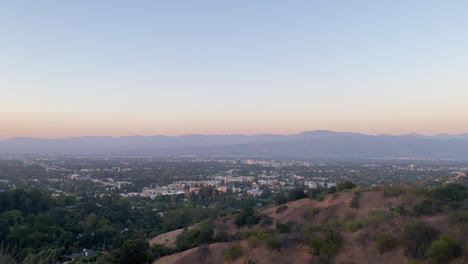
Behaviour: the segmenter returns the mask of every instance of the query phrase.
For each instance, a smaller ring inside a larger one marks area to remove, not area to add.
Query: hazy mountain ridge
[[[205,135],[195,134],[179,136],[129,136],[116,138],[112,137],[83,137],[52,139],[26,138],[14,138],[0,141],[0,153],[70,153],[121,154],[179,155],[220,156],[248,156],[298,158],[407,158],[442,159],[468,159],[468,134],[454,135],[441,134],[434,136],[411,134],[397,136],[384,134],[375,136],[356,133],[348,133],[319,130],[290,135],[265,134],[251,135]]]

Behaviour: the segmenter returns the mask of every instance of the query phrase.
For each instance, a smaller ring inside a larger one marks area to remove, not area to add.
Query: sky
[[[450,133],[468,133],[468,1],[393,0],[387,1],[310,0],[304,1],[248,0],[230,1],[209,0],[189,1],[126,1],[108,0],[52,1],[48,0],[32,1],[0,0],[0,139],[15,137],[36,137],[49,138],[83,136],[178,135],[195,133],[210,134],[248,134],[265,133],[290,134],[319,129],[377,134],[381,133],[398,134],[413,132],[427,134]]]

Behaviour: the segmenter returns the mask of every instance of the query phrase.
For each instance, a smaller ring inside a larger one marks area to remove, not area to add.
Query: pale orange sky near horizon
[[[229,115],[225,113],[218,116],[214,113],[204,119],[188,114],[171,118],[161,118],[148,116],[136,118],[126,115],[116,115],[112,119],[112,113],[105,114],[88,119],[86,115],[63,113],[64,114],[25,113],[21,115],[15,114],[5,115],[0,113],[0,139],[18,137],[58,138],[88,136],[111,136],[115,137],[137,135],[149,136],[154,135],[167,135],[172,136],[188,134],[244,134],[248,135],[265,133],[280,134],[294,134],[306,131],[317,130],[330,130],[338,132],[357,132],[367,134],[377,134],[384,133],[397,135],[413,132],[429,135],[444,133],[453,134],[459,134],[468,132],[468,124],[458,122],[460,118],[468,118],[466,114],[450,119],[445,119],[441,116],[414,116],[366,115],[358,114],[354,115],[332,116],[328,115],[320,118],[320,115],[310,116],[298,113],[281,115],[276,114],[258,113],[253,118],[246,113],[238,115]],[[431,124],[437,119],[440,126],[435,127]],[[310,120],[308,123],[303,120]]]

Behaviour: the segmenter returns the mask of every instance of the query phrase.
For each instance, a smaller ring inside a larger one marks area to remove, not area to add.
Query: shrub
[[[326,243],[321,247],[319,257],[320,255],[320,259],[325,260],[327,260],[337,254],[339,249],[339,245],[330,243]]]
[[[342,224],[344,229],[348,232],[354,232],[358,230],[358,229],[362,227],[362,221],[358,220],[352,220],[350,221],[346,221]]]
[[[442,235],[439,240],[432,242],[425,255],[434,263],[446,263],[455,257],[459,255],[460,252],[459,247],[459,242],[454,238],[448,235]]]
[[[356,219],[356,214],[351,212],[346,213],[343,217],[343,220],[346,221],[350,221]]]
[[[275,236],[276,237],[272,237],[267,240],[266,244],[267,248],[274,250],[276,250],[274,249],[280,250],[281,246],[281,244],[278,238]]]
[[[345,181],[338,183],[336,186],[336,191],[339,192],[340,192],[347,189],[352,189],[356,187],[357,186],[350,181]]]
[[[304,190],[300,188],[296,188],[288,192],[288,196],[290,201],[295,201],[300,199],[307,198],[307,196],[304,192]]]
[[[317,215],[320,211],[320,208],[314,207],[316,208],[312,208],[309,210],[310,212],[313,216]]]
[[[384,196],[385,198],[392,197],[397,197],[406,192],[406,191],[403,187],[399,186],[394,186],[392,187],[387,187],[384,192]]]
[[[242,256],[242,248],[240,244],[236,244],[232,246],[231,246],[227,251],[224,259],[227,261],[234,261],[240,257]]]
[[[464,223],[468,223],[468,211],[464,210],[460,210],[456,211],[453,211],[449,213],[449,223],[452,225],[460,224]]]
[[[235,224],[238,228],[242,226],[246,225],[250,226],[258,224],[259,220],[260,220],[259,217],[254,216],[254,211],[252,207],[246,207],[248,208],[244,208],[241,212],[236,218],[234,222]]]
[[[375,229],[376,228],[383,223],[392,218],[392,214],[389,213],[384,211],[380,211],[374,210],[376,211],[370,211],[367,218],[363,221],[363,225],[371,229]]]
[[[395,238],[389,233],[385,232],[382,233],[378,234],[376,240],[376,247],[381,253],[392,250],[392,249],[396,247],[398,240]]]
[[[325,197],[325,194],[321,193],[319,194],[317,194],[316,199],[318,201],[323,201]]]
[[[341,194],[337,193],[333,193],[332,196],[332,200],[336,200],[339,196]]]
[[[315,238],[312,238],[309,244],[310,249],[310,253],[318,256],[320,254],[320,250],[324,243],[323,239],[317,237],[313,237]]]
[[[304,217],[305,219],[309,219],[314,217],[320,212],[320,208],[316,207],[313,207],[311,208],[304,213]]]
[[[407,213],[406,209],[405,209],[403,204],[398,205],[396,208],[393,208],[393,207],[389,209],[389,211],[392,215],[397,216],[407,215]]]
[[[337,254],[340,247],[340,244],[329,242],[319,238],[313,238],[309,245],[310,249],[310,253],[319,256],[320,260],[324,262],[329,260],[328,259],[330,258]]]
[[[278,222],[276,225],[276,229],[281,233],[287,233],[291,232],[291,229],[294,223],[291,221],[286,222],[288,223],[284,223]]]
[[[314,233],[321,230],[321,225],[316,223],[305,223],[301,228],[301,233],[302,239],[305,244],[309,244],[313,237],[314,237]]]
[[[150,247],[150,259],[153,260],[154,260],[160,257],[171,254],[174,252],[174,249],[172,249],[168,248],[161,244],[155,244]]]
[[[176,245],[179,250],[184,250],[195,247],[203,243],[209,243],[213,241],[213,229],[208,222],[201,222],[199,229],[193,229],[189,231],[186,227],[181,234],[177,236],[176,241]]]
[[[316,188],[312,188],[308,189],[306,193],[309,198],[311,199],[315,199],[317,196],[319,194],[323,192],[323,189],[320,187]]]
[[[426,199],[419,204],[413,206],[413,210],[414,214],[418,216],[425,215],[431,215],[436,213],[440,211],[440,204],[435,201],[431,199]]]
[[[228,234],[228,233],[223,230],[222,230],[220,231],[216,234],[216,235],[214,239],[217,242],[228,242],[232,240],[232,236]]]
[[[288,208],[289,207],[285,205],[281,205],[283,206],[278,207],[276,211],[277,214],[279,214],[287,210]]]
[[[273,218],[270,217],[265,215],[262,215],[261,218],[261,225],[264,226],[269,226],[273,225]]]
[[[315,237],[311,239],[309,245],[310,253],[319,256],[320,260],[324,262],[328,261],[328,259],[332,257],[338,253],[342,241],[340,233],[330,230],[323,230],[322,233],[324,238]]]
[[[406,246],[406,251],[410,256],[418,258],[423,258],[427,250],[431,244],[437,237],[438,231],[433,228],[426,225],[422,221],[415,220],[407,224],[400,238],[402,243]]]
[[[247,239],[252,236],[256,234],[256,232],[255,231],[251,229],[249,229],[239,232],[237,232],[234,236],[235,239],[242,240]]]
[[[256,236],[253,236],[248,239],[248,247],[251,248],[256,248],[261,244],[261,240]]]
[[[360,192],[355,192],[352,199],[351,200],[349,204],[349,207],[352,208],[358,208],[359,206]]]
[[[269,240],[267,239],[271,238],[272,234],[267,231],[263,229],[264,230],[259,231],[257,234],[258,238],[265,241],[265,240]]]
[[[443,202],[448,203],[459,202],[468,197],[467,188],[462,185],[453,183],[450,183],[445,185],[435,188],[430,191],[430,196]]]
[[[149,256],[149,246],[148,242],[140,239],[134,240],[128,240],[124,242],[123,246],[117,253],[117,259],[118,259],[117,263],[121,264],[134,263],[147,263]]]

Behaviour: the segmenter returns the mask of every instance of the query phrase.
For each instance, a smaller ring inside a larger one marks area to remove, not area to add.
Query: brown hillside
[[[409,208],[415,203],[421,201],[423,197],[413,194],[403,194],[397,197],[385,197],[383,191],[363,191],[360,196],[358,208],[350,208],[349,204],[353,196],[353,192],[343,192],[336,196],[328,195],[325,200],[321,202],[307,198],[287,203],[283,205],[255,210],[257,215],[265,215],[271,217],[274,223],[269,227],[263,227],[259,224],[250,228],[244,227],[238,229],[233,223],[235,216],[224,219],[219,219],[213,222],[214,232],[225,231],[231,235],[248,229],[256,231],[267,228],[275,229],[275,223],[291,221],[297,226],[309,223],[318,223],[331,216],[338,220],[353,213],[358,219],[366,219],[371,211],[383,211],[388,212],[390,208],[394,208],[401,204],[405,204]],[[342,231],[342,245],[338,254],[329,263],[377,263],[381,264],[402,263],[409,263],[401,247],[390,252],[380,253],[375,247],[375,235],[381,232],[388,232],[393,234],[397,237],[403,230],[403,225],[406,220],[403,216],[377,226],[367,225],[354,232]],[[249,248],[247,240],[239,241],[243,252],[242,257],[231,263],[240,264],[247,260],[253,260],[256,264],[285,263],[318,263],[318,258],[309,253],[309,247],[298,240],[290,239],[288,243],[282,246],[280,251],[266,248],[264,240],[257,248]],[[224,258],[229,247],[237,242],[226,242],[202,246],[156,260],[153,264],[179,264],[188,263],[192,264],[205,263],[225,263]],[[441,215],[422,218],[423,221],[445,233],[450,233],[447,216]],[[311,208],[320,208],[319,212],[314,216],[310,214]],[[278,213],[279,207],[287,208]],[[297,235],[297,232],[292,232],[289,236]]]
[[[149,244],[151,245],[156,244],[161,244],[167,247],[172,248],[176,247],[176,242],[177,236],[183,232],[184,228],[183,228],[164,233],[159,235],[149,240]],[[190,227],[187,229],[190,230],[197,226],[195,225]]]

